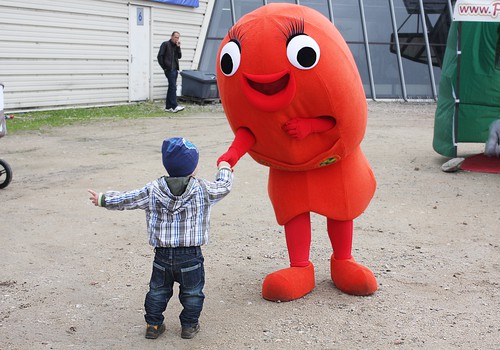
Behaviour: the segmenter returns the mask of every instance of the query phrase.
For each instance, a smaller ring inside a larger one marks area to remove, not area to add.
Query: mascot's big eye
[[[315,40],[309,36],[304,34],[302,34],[294,37],[288,42],[287,47],[287,55],[288,59],[292,65],[299,69],[306,70],[313,68],[318,62],[320,57],[320,50],[319,46]]]
[[[241,54],[239,46],[235,41],[230,41],[226,44],[225,44],[221,51],[220,58],[220,66],[223,74],[227,76],[231,76],[235,74],[239,67],[241,58]]]

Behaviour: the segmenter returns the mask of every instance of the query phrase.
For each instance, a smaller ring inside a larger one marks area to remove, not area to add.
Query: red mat
[[[481,153],[476,155],[466,158],[460,168],[463,170],[478,172],[493,173],[500,173],[500,158],[494,157],[488,157]]]

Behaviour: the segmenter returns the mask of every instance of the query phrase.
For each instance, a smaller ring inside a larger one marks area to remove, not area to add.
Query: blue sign
[[[139,26],[143,26],[144,24],[144,9],[142,8],[137,8],[137,25]]]
[[[164,3],[169,4],[185,6],[192,7],[199,7],[199,0],[150,0],[152,1]]]

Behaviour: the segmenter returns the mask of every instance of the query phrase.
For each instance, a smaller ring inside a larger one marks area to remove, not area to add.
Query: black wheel
[[[0,158],[0,189],[2,189],[8,186],[12,179],[12,171],[8,163]]]

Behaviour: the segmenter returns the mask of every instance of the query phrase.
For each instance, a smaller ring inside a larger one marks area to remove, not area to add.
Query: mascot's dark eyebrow
[[[288,44],[291,39],[296,36],[299,35],[305,34],[304,27],[305,27],[305,23],[304,18],[291,18],[287,23],[283,23],[282,26],[284,28],[280,28],[281,33],[282,32],[286,39]]]
[[[241,27],[238,27],[234,26],[229,30],[228,35],[228,39],[229,37],[230,41],[234,41],[238,46],[241,50],[240,44],[243,40],[244,39],[244,35],[242,32],[242,31]]]

